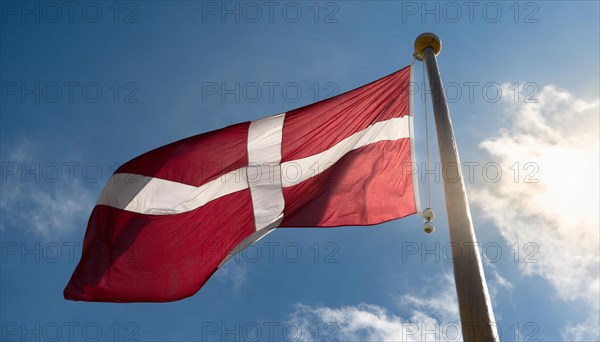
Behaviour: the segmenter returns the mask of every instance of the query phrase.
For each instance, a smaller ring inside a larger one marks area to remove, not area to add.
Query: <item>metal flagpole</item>
[[[496,325],[480,256],[473,227],[458,153],[450,116],[437,63],[436,56],[441,51],[441,41],[434,33],[422,33],[415,41],[415,57],[425,63],[429,81],[439,148],[445,196],[453,258],[454,273],[460,314],[463,338],[465,342],[476,341],[499,341]]]

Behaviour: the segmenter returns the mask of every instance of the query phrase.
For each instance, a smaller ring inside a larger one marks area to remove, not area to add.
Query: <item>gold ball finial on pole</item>
[[[419,35],[416,39],[414,45],[414,56],[417,60],[422,61],[423,59],[423,52],[425,48],[429,47],[433,48],[435,55],[438,55],[441,50],[442,45],[441,41],[438,36],[430,32],[426,32]]]

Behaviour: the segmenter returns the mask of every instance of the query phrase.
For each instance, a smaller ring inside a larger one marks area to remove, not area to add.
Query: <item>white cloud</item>
[[[418,312],[427,312],[439,321],[444,322],[455,321],[459,320],[458,304],[456,295],[454,277],[450,274],[446,274],[441,278],[431,284],[418,296],[412,295],[403,295],[399,297],[400,307],[414,308]]]
[[[488,261],[484,258],[486,277],[491,280],[488,284],[488,286],[493,305],[496,303],[495,299],[500,290],[505,290],[511,293],[515,286],[507,279],[500,274],[495,264]],[[500,317],[496,317],[497,320]]]
[[[45,240],[59,239],[77,230],[84,230],[87,217],[90,213],[94,203],[94,199],[90,191],[74,178],[70,180],[61,178],[55,182],[50,182],[39,175],[39,170],[26,177],[6,173],[2,175],[2,192],[0,196],[0,209],[2,213],[1,230],[6,231],[7,224],[11,226],[32,233]],[[34,144],[26,140],[22,140],[10,148],[9,160],[2,160],[5,167],[9,162],[17,169],[25,167],[35,171]]]
[[[219,268],[218,278],[221,283],[231,286],[234,292],[239,292],[247,282],[250,269],[249,265],[233,257],[224,264],[224,265]]]
[[[300,327],[302,339],[308,341],[329,338],[345,341],[461,341],[460,322],[453,278],[450,274],[431,282],[435,285],[418,295],[404,295],[399,297],[396,304],[403,314],[399,316],[389,312],[386,308],[371,304],[363,304],[333,308],[325,306],[313,306],[298,304],[295,310],[290,316],[289,322]]]
[[[558,298],[565,301],[581,301],[587,304],[591,319],[567,326],[564,337],[569,340],[598,339],[599,283],[599,182],[598,120],[599,101],[581,99],[568,92],[552,86],[545,86],[536,97],[538,103],[507,102],[507,113],[510,125],[495,136],[483,141],[480,145],[502,168],[502,178],[496,183],[487,183],[472,192],[472,202],[481,208],[498,227],[502,235],[511,243],[519,243],[522,252],[519,267],[524,274],[542,276],[556,289]],[[525,244],[533,241],[538,248],[535,258],[539,262],[525,263],[523,257],[535,249],[524,250]],[[519,163],[519,174],[515,173],[515,162]],[[526,175],[533,176],[527,180]]]
[[[589,317],[582,322],[576,323],[569,323],[563,328],[562,337],[563,341],[598,341],[598,313],[587,316]]]

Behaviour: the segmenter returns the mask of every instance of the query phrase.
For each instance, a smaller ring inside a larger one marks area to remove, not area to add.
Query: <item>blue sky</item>
[[[2,188],[0,203],[2,248],[0,302],[2,340],[253,340],[259,332],[259,340],[396,339],[426,341],[437,335],[452,342],[458,320],[451,265],[444,253],[449,240],[441,183],[432,184],[437,231],[432,235],[422,234],[422,218],[415,216],[372,227],[278,230],[219,270],[197,295],[179,302],[159,304],[115,304],[64,301],[62,291],[79,259],[86,221],[95,201],[115,166],[151,149],[188,136],[296,108],[360,86],[412,63],[413,39],[424,31],[436,32],[444,42],[439,65],[447,90],[462,162],[479,163],[467,188],[502,341],[599,340],[598,195],[599,5],[596,1],[472,2],[225,2],[175,1],[119,2],[2,2],[0,21],[1,136]],[[415,97],[416,153],[418,162],[425,162],[424,116],[420,88]],[[421,64],[416,63],[414,82],[421,83]],[[425,182],[418,184],[423,206],[426,198]]]

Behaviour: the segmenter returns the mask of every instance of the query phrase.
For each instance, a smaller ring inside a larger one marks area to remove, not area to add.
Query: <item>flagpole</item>
[[[465,342],[476,341],[499,341],[496,325],[475,234],[473,227],[458,153],[450,116],[436,58],[441,49],[441,41],[434,33],[422,33],[415,41],[415,57],[425,63],[429,81],[439,148],[450,236],[452,248],[454,272],[459,308],[463,338]]]

